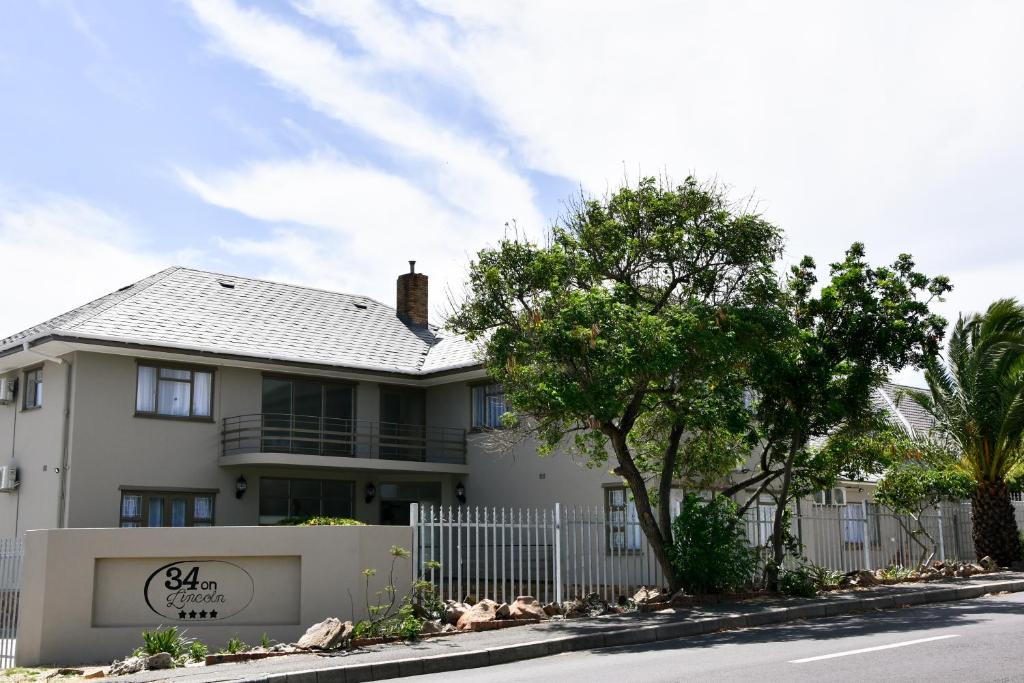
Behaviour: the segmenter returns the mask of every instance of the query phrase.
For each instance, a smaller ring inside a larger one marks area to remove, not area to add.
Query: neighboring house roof
[[[42,337],[60,336],[295,362],[416,375],[477,366],[476,346],[459,337],[432,327],[421,327],[406,323],[397,316],[395,309],[368,297],[178,267],[170,268],[1,341],[0,352]]]
[[[886,411],[891,421],[904,429],[911,435],[925,435],[935,427],[936,423],[933,417],[910,396],[915,393],[922,394],[928,393],[924,389],[891,383],[884,383],[877,392],[875,401],[877,405]]]

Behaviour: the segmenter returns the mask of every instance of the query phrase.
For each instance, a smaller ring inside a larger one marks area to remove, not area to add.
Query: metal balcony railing
[[[466,448],[466,431],[460,428],[414,425],[354,419],[345,419],[270,413],[224,417],[222,431],[222,455],[246,453],[281,453],[366,458],[449,464],[465,464]]]

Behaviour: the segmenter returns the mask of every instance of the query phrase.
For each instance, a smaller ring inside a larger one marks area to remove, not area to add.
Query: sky
[[[0,299],[0,336],[12,333],[174,264],[368,295],[393,305],[396,279],[412,259],[430,278],[431,318],[442,320],[450,291],[460,291],[469,258],[513,229],[539,237],[579,192],[598,196],[643,175],[716,178],[786,231],[784,266],[809,253],[822,265],[839,259],[851,241],[864,241],[875,264],[909,251],[925,273],[949,275],[956,289],[936,309],[950,319],[1004,296],[1024,297],[1024,2],[583,2],[300,0],[258,3],[235,0],[25,0],[0,6],[0,257],[8,285]]]

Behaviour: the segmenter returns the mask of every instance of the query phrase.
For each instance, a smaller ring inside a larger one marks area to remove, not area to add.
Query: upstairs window
[[[472,428],[477,429],[498,429],[502,427],[502,417],[507,411],[503,386],[499,383],[480,385],[472,387]]]
[[[25,383],[24,400],[23,405],[24,409],[33,409],[42,407],[43,395],[43,370],[41,367],[29,371],[25,373]]]
[[[212,415],[213,375],[211,371],[202,369],[188,369],[139,364],[138,372],[136,415],[157,416],[190,419],[209,419]]]

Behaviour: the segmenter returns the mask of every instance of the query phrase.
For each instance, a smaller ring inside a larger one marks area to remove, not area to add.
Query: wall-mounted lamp
[[[244,495],[247,489],[247,482],[244,475],[240,475],[236,482],[236,498],[241,499]]]
[[[372,482],[368,482],[365,487],[364,494],[365,492],[365,501],[367,504],[371,503],[374,498],[376,494],[376,487]]]
[[[459,503],[464,505],[466,502],[466,491],[465,487],[461,481],[456,484],[455,491],[455,495]]]

